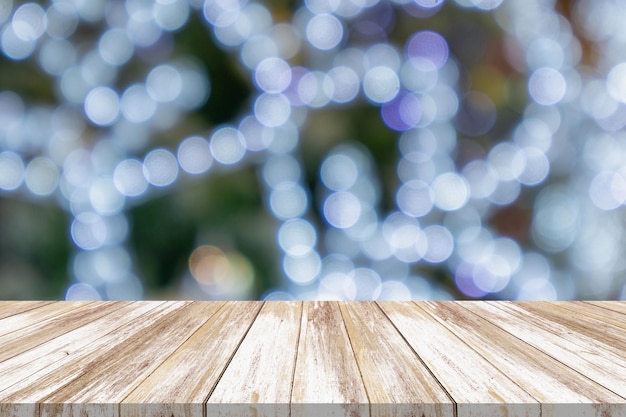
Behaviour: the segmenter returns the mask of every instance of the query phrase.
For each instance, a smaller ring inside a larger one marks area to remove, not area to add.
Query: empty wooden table
[[[626,302],[500,302],[493,301],[427,302],[356,302],[164,301],[96,302],[0,301],[0,416],[126,417],[299,416],[424,416],[626,417]]]

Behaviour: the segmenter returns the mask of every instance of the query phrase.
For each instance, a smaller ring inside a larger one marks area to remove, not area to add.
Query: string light
[[[67,290],[66,298],[122,298],[124,294],[143,295],[141,280],[130,273],[125,210],[132,200],[149,199],[157,188],[164,192],[185,175],[211,175],[213,164],[236,167],[248,165],[251,153],[257,154],[269,210],[282,224],[276,229],[276,244],[283,252],[284,286],[268,293],[267,298],[308,295],[342,299],[449,297],[453,295],[409,273],[411,267],[436,265],[452,278],[459,293],[469,297],[498,296],[510,298],[602,297],[623,284],[617,277],[624,269],[614,248],[623,244],[619,210],[626,202],[623,138],[626,67],[617,4],[582,2],[576,7],[586,38],[598,47],[597,74],[580,67],[583,47],[563,18],[541,1],[455,1],[458,7],[490,11],[505,34],[511,66],[525,76],[529,101],[519,123],[510,133],[497,132],[501,142],[463,164],[456,161],[462,140],[493,133],[498,115],[498,92],[462,91],[460,62],[443,34],[430,30],[415,31],[399,46],[388,40],[395,13],[406,13],[414,18],[435,18],[444,1],[388,2],[344,0],[305,1],[289,22],[274,22],[268,8],[260,3],[236,0],[174,1],[148,3],[130,0],[110,8],[102,1],[76,3],[60,1],[44,6],[29,1],[12,8],[0,5],[0,50],[9,61],[34,60],[53,82],[58,107],[29,106],[12,91],[0,92],[0,190],[14,195],[53,196],[74,216],[68,228],[77,250],[73,270],[75,281]],[[172,54],[155,52],[186,24],[192,12],[201,16],[220,47],[237,57],[257,89],[247,113],[207,135],[193,134],[179,139],[177,151],[151,146],[151,135],[176,125],[184,114],[203,105],[211,93],[211,76],[192,59],[169,60]],[[383,213],[380,204],[383,194],[369,150],[352,143],[332,149],[319,166],[320,195],[311,195],[298,152],[301,130],[309,113],[328,107],[348,106],[355,102],[380,108],[381,121],[398,136],[396,208]],[[489,217],[534,187],[541,189],[531,211],[531,241],[522,245],[498,235]],[[245,272],[242,291],[195,276],[207,295],[245,296],[252,287],[248,259],[214,250],[235,271]],[[138,55],[147,67],[143,75],[122,87],[121,73]],[[78,45],[74,35],[81,25],[96,23],[104,27],[97,39]],[[80,138],[92,127],[106,133],[89,148]],[[591,268],[603,277],[598,285],[582,284]],[[352,42],[350,30],[372,39],[371,44]],[[323,216],[318,223],[311,220],[314,205]],[[98,281],[88,278],[91,269],[100,271]],[[108,250],[116,256],[90,256]],[[553,184],[554,178],[565,178],[566,184]],[[116,270],[101,272],[103,263]]]

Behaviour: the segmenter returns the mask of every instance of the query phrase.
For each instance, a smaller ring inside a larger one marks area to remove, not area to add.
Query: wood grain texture
[[[541,412],[539,403],[528,393],[466,344],[450,330],[441,324],[434,318],[414,305],[398,302],[383,302],[379,304],[410,345],[457,404],[457,417],[467,417],[503,414],[514,416],[540,417]]]
[[[177,416],[202,417],[205,402],[212,391],[247,331],[261,308],[262,302],[230,302],[218,311],[152,373],[123,400],[120,411],[122,417],[140,416],[144,417]]]
[[[218,415],[228,417],[247,415],[258,417],[289,416],[291,392],[302,310],[302,302],[266,302],[257,316],[254,322],[207,401],[207,416]]]
[[[369,407],[367,395],[342,317],[340,309],[336,302],[312,302],[304,304],[291,400],[291,417],[310,417],[327,416],[331,417],[350,416],[369,416]]]
[[[623,398],[565,365],[558,360],[533,347],[480,316],[470,313],[458,303],[446,302],[421,302],[417,305],[431,315],[490,363],[527,392],[541,404],[542,416],[569,416],[578,415],[602,417],[618,415],[619,404],[624,402]]]
[[[395,417],[424,416],[441,416],[452,417],[454,413],[453,403],[449,395],[402,337],[380,309],[376,303],[364,302],[342,302],[340,305],[344,320],[360,369],[370,402],[370,413],[372,417],[385,416]]]
[[[0,417],[306,417],[444,417],[626,417],[626,302],[491,302],[481,301],[443,302],[259,302],[140,301],[132,302],[32,302],[0,301]]]

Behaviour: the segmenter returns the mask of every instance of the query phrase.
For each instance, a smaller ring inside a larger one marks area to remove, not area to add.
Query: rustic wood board
[[[626,302],[344,302],[176,301],[96,302],[80,303],[0,301],[0,417],[217,417],[238,416],[261,417],[388,417],[491,417],[626,417]]]

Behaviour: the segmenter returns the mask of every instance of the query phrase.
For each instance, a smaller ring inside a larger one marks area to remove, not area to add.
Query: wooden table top
[[[482,416],[569,417],[583,416],[626,417],[626,302],[490,302],[486,301],[436,302],[352,302],[168,301],[94,302],[0,301],[0,416],[126,417],[299,416],[478,417]]]

